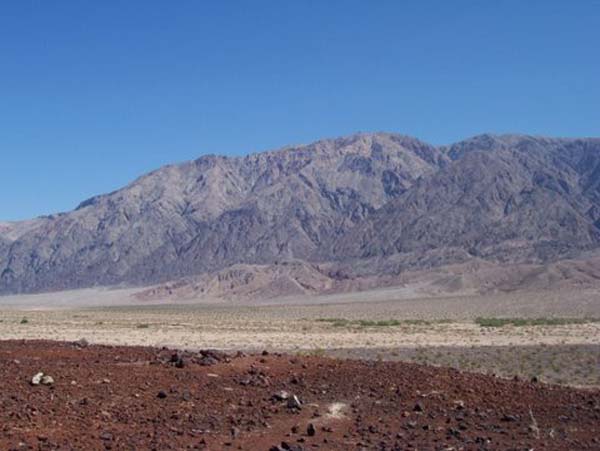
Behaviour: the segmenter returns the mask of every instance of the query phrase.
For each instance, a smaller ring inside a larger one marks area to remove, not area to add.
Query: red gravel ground
[[[162,449],[325,450],[561,450],[600,449],[600,393],[458,372],[454,370],[399,363],[352,361],[282,355],[225,356],[215,352],[174,354],[170,350],[134,347],[89,346],[85,344],[29,341],[0,341],[0,449],[70,450],[119,449],[133,450]],[[31,385],[32,376],[41,370],[56,381],[51,385]],[[300,410],[289,405],[282,390],[302,401]]]

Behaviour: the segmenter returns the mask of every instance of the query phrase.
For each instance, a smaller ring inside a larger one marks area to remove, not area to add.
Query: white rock
[[[40,372],[36,374],[35,374],[31,380],[31,384],[34,385],[39,385],[42,380],[44,373]]]
[[[273,398],[279,401],[282,401],[287,400],[290,398],[290,394],[286,391],[285,390],[281,390],[273,395]]]

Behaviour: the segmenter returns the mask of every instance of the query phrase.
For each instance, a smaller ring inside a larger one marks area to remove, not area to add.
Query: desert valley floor
[[[525,292],[484,296],[441,297],[416,299],[397,297],[392,289],[342,295],[272,300],[268,303],[236,303],[230,302],[167,304],[163,303],[141,304],[125,290],[83,290],[74,292],[0,298],[0,335],[3,339],[76,340],[83,338],[96,344],[150,346],[192,350],[211,348],[232,351],[259,352],[263,350],[300,355],[330,356],[378,360],[405,360],[505,376],[537,377],[548,382],[578,386],[600,386],[600,294],[591,290],[560,292]]]
[[[3,432],[0,436],[1,449],[164,449],[331,450],[364,449],[391,450],[600,449],[600,305],[596,291],[538,292],[412,299],[388,290],[309,298],[288,298],[266,302],[140,303],[126,290],[84,290],[71,292],[0,298],[0,375],[11,388],[0,393]],[[49,385],[31,385],[31,378],[40,371],[54,379]]]

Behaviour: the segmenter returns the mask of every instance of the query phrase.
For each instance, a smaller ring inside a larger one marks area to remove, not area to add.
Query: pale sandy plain
[[[0,297],[0,339],[31,339],[76,340],[84,338],[92,343],[161,346],[190,349],[213,348],[232,350],[331,354],[339,357],[397,359],[452,366],[508,376],[516,374],[526,377],[535,376],[549,381],[577,385],[600,385],[600,322],[591,321],[600,317],[600,295],[594,290],[549,291],[473,296],[412,298],[405,292],[393,289],[315,297],[271,299],[267,302],[190,301],[175,304],[168,301],[140,302],[130,295],[136,290],[90,289],[52,294]],[[477,317],[500,318],[576,318],[590,320],[584,324],[482,327],[476,321]],[[372,325],[361,321],[398,320],[398,325]]]

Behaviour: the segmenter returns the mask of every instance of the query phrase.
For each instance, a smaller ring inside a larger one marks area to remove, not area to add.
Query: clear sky
[[[192,159],[206,153],[237,155],[362,131],[392,131],[412,135],[436,144],[447,143],[483,132],[519,132],[560,136],[600,136],[600,0],[402,1],[305,1],[169,1],[159,0],[43,1],[16,0],[0,2],[0,220],[14,220],[70,209],[88,196],[114,190],[145,172],[166,163]]]

